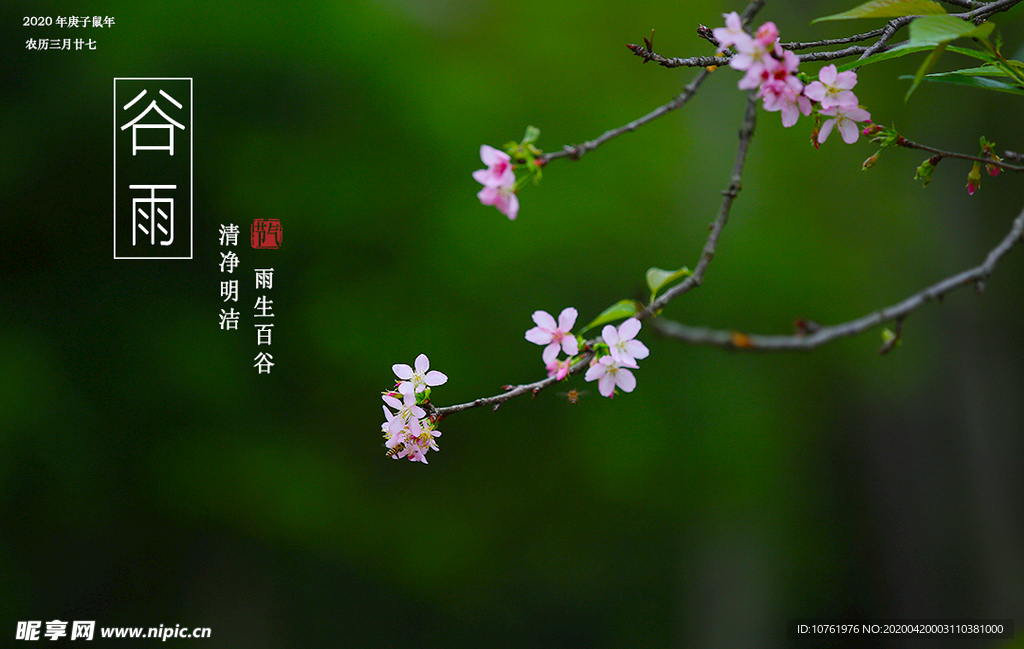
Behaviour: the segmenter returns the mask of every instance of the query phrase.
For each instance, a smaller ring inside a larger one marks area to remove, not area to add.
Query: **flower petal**
[[[819,73],[819,79],[825,86],[834,86],[837,78],[837,68],[833,63],[822,68]]]
[[[640,340],[630,340],[624,344],[624,351],[635,359],[643,359],[649,356],[649,350]]]
[[[615,373],[615,382],[623,391],[628,393],[633,391],[636,385],[636,379],[632,372],[628,369],[620,368]]]
[[[618,333],[614,326],[609,324],[602,329],[602,337],[607,344],[612,347],[618,344],[619,340]]]
[[[519,210],[519,202],[517,196],[511,192],[503,192],[499,195],[503,198],[498,203],[496,207],[511,220],[515,220]]]
[[[415,360],[415,366],[416,372],[422,374],[426,372],[429,368],[429,361],[428,357],[424,354],[419,354]]]
[[[838,127],[843,141],[848,144],[853,144],[859,139],[860,130],[857,124],[851,120],[847,119],[839,120]]]
[[[504,162],[509,162],[511,159],[509,155],[488,145],[482,145],[480,149],[480,155],[482,162],[490,167],[490,166]]]
[[[633,339],[641,329],[641,322],[636,318],[629,318],[622,323],[618,329],[619,339],[623,341]]]
[[[821,126],[818,137],[818,142],[823,143],[825,142],[833,127],[835,123],[836,119],[827,119]],[[823,111],[822,114],[826,114]]]
[[[555,363],[559,350],[559,346],[557,343],[553,343],[546,346],[542,353],[542,359],[546,367],[551,366]]]
[[[554,317],[545,311],[541,310],[537,310],[532,315],[533,321],[541,328],[551,332],[555,331],[557,327]]]
[[[443,385],[448,379],[448,377],[440,371],[433,370],[426,373],[424,377],[426,384],[433,387]]]
[[[558,328],[564,332],[568,333],[573,327],[577,318],[578,314],[577,310],[571,306],[567,308],[563,309],[558,318]]]
[[[530,342],[541,345],[548,345],[552,340],[553,336],[551,332],[538,326],[530,329],[525,334],[525,338]]]
[[[585,381],[590,382],[599,379],[606,374],[607,366],[597,363],[590,366],[587,370],[584,377]]]
[[[576,338],[570,334],[563,337],[562,342],[562,349],[570,357],[578,354],[578,342]]]
[[[486,186],[476,194],[482,205],[492,206],[496,204],[500,197],[500,193],[497,187]]]

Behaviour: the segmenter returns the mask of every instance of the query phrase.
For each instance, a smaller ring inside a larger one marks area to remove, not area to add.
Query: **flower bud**
[[[969,195],[972,195],[980,185],[980,180],[981,176],[980,169],[980,162],[975,162],[970,173],[969,172],[967,186]]]
[[[993,164],[986,164],[986,169],[990,176],[995,177],[1001,172],[1001,168]],[[990,153],[990,157],[996,162],[1000,162],[1003,160],[997,155]]]
[[[862,134],[868,137],[872,137],[876,135],[882,131],[883,127],[877,124],[871,123],[863,129]]]
[[[937,159],[942,160],[937,156],[926,160],[918,167],[914,179],[923,181],[923,186],[927,186],[931,182],[934,169],[937,163]]]
[[[874,154],[864,161],[862,165],[862,170],[866,170],[874,166],[878,160],[881,152],[880,150]]]

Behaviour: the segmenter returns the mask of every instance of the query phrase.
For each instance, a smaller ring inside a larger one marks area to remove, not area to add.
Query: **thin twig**
[[[976,23],[980,21],[985,20],[996,13],[1004,12],[1021,2],[1021,0],[997,0],[997,1],[984,4],[970,12],[959,14],[951,14],[955,16],[971,20]]]
[[[437,422],[450,414],[478,407],[489,406],[496,410],[501,404],[513,398],[530,393],[535,394],[558,381],[557,376],[552,376],[532,383],[510,386],[502,393],[491,397],[479,398],[473,401],[444,407],[433,407],[432,411],[436,416]],[[577,374],[583,371],[589,366],[589,362],[592,357],[592,352],[584,352],[570,369],[568,374]]]
[[[769,335],[747,334],[734,331],[696,328],[660,318],[653,321],[653,326],[663,335],[695,344],[707,345],[747,351],[779,351],[812,349],[836,339],[856,335],[868,329],[890,321],[902,322],[905,317],[929,302],[942,299],[947,293],[972,284],[982,289],[985,281],[993,272],[998,261],[1024,238],[1024,210],[1013,222],[1009,232],[987,255],[983,263],[942,280],[908,297],[900,302],[864,316],[841,324],[821,327],[810,333],[799,335]]]
[[[699,86],[711,74],[705,70],[698,74],[684,89],[682,93],[666,104],[659,107],[646,115],[618,128],[607,131],[596,139],[576,145],[565,146],[562,151],[553,152],[539,157],[543,165],[554,158],[567,157],[577,160],[586,153],[595,149],[604,143],[624,133],[632,131],[684,105],[693,95]]]
[[[921,150],[931,153],[943,158],[954,158],[978,162],[996,167],[1006,171],[1019,172],[1024,172],[1024,166],[1013,165],[996,159],[945,151],[915,142],[900,136],[894,144],[902,147]]]
[[[840,45],[872,39],[883,34],[884,28],[880,28],[848,37],[833,39],[824,39],[817,41],[803,43],[801,42],[782,43],[781,48],[793,51],[798,50]]]
[[[742,171],[750,141],[753,136],[756,119],[756,100],[752,91],[748,96],[744,120],[740,129],[738,150],[729,186],[723,193],[723,202],[693,274],[681,284],[674,287],[636,316],[640,320],[662,308],[673,298],[700,284],[707,267],[714,255],[718,240],[727,220],[731,205],[741,189]],[[528,393],[534,394],[558,381],[554,376],[535,382],[511,387],[501,394],[451,406],[432,408],[438,420],[452,413],[479,407],[488,406],[496,408],[506,401]],[[598,337],[584,342],[581,358],[570,368],[569,374],[576,374],[585,370],[593,356],[591,349],[602,339]]]
[[[586,153],[595,149],[602,144],[624,133],[632,131],[676,109],[685,104],[709,75],[710,71],[706,69],[694,78],[684,89],[682,93],[666,104],[659,107],[650,113],[621,127],[607,131],[596,139],[577,145],[564,146],[563,150],[543,155],[537,159],[542,165],[553,159],[565,157],[577,160]],[[745,24],[764,6],[766,0],[752,0],[740,15]],[[703,57],[710,61],[701,67],[707,67],[720,64],[727,59],[717,57]],[[647,49],[640,46],[631,46],[634,52],[640,51],[650,54]]]
[[[943,2],[968,9],[974,9],[977,7],[983,6],[982,4],[974,0],[942,0]]]
[[[900,321],[927,301],[937,299],[960,286],[973,283],[980,287],[993,270],[996,262],[1014,246],[1024,233],[1024,211],[1015,221],[1010,233],[989,255],[982,265],[949,278],[897,304],[849,323],[823,328],[805,336],[760,336],[693,328],[662,319],[655,319],[655,326],[667,335],[696,343],[748,349],[810,349],[838,337],[854,335],[865,329],[890,320]],[[641,319],[657,313],[674,298],[700,285],[716,250],[718,241],[728,219],[730,209],[741,188],[742,170],[756,121],[756,99],[749,93],[737,154],[729,186],[723,193],[724,198],[693,274],[670,289],[635,316]],[[729,52],[719,57],[692,57],[688,59],[668,59],[643,47],[630,45],[632,51],[646,60],[653,60],[666,67],[705,67],[676,98],[644,116],[621,127],[607,131],[596,139],[541,156],[542,163],[561,157],[577,159],[623,133],[630,132],[685,104],[710,74],[708,69],[728,61]],[[879,36],[879,40],[870,47],[854,46],[839,50],[800,55],[801,60],[831,60],[861,54],[861,59],[888,48],[887,43],[898,30],[910,22],[911,18],[896,18],[884,28],[842,39],[823,40],[816,43],[793,43],[785,45],[789,49],[807,49],[867,40]],[[534,394],[558,381],[556,375],[532,383],[510,386],[501,394],[447,407],[428,405],[431,416],[439,420],[450,414],[478,407],[490,406],[496,409],[504,402],[527,393]],[[959,17],[982,20],[999,11],[1004,11],[1022,0],[998,0]],[[579,357],[568,373],[577,374],[584,371],[593,357],[593,346],[602,340],[598,337],[585,342]],[[766,0],[752,0],[741,15],[745,25],[762,8]],[[951,4],[966,7],[969,0],[945,0]],[[1002,163],[1003,168],[1016,171],[1021,169]]]

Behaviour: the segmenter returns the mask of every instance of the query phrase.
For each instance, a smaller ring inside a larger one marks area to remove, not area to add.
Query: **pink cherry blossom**
[[[729,66],[736,70],[749,72],[750,68],[756,65],[764,65],[766,59],[770,58],[769,51],[759,40],[751,39],[741,44],[737,42],[736,47],[738,53],[729,59]],[[761,71],[758,69],[758,75]]]
[[[821,115],[831,117],[822,124],[818,137],[818,143],[824,143],[834,126],[838,129],[844,142],[851,144],[858,140],[860,132],[857,122],[864,122],[870,120],[870,113],[856,105],[851,106],[839,105],[820,111]]]
[[[779,33],[776,26],[773,22],[769,21],[760,26],[755,34],[755,39],[759,42],[766,48],[770,48],[778,42]]]
[[[416,405],[416,398],[410,384],[404,383],[400,387],[400,393],[388,392],[383,395],[384,402],[396,411],[395,416],[387,420],[389,431],[394,434],[410,421],[425,418],[427,413],[420,406]],[[402,396],[401,402],[397,397]]]
[[[770,112],[781,111],[783,127],[793,126],[798,120],[800,114],[809,115],[812,108],[810,100],[802,94],[804,88],[803,83],[795,76],[799,63],[799,58],[790,51],[783,50],[781,60],[772,72],[772,77],[762,83],[758,95],[764,98],[764,109]]]
[[[617,387],[628,393],[633,391],[636,385],[635,377],[630,370],[620,365],[610,356],[604,356],[589,367],[584,377],[587,382],[598,380],[598,389],[600,394],[610,398],[614,396],[614,391]]]
[[[578,344],[576,338],[571,334],[571,330],[575,323],[578,313],[575,308],[569,307],[561,311],[557,324],[551,315],[541,310],[535,311],[532,317],[537,326],[524,333],[527,340],[536,344],[547,346],[542,354],[546,366],[554,359],[560,347],[570,358],[578,353]]]
[[[411,461],[427,464],[426,453],[431,450],[436,451],[440,450],[434,438],[441,436],[441,432],[431,428],[429,424],[425,427],[420,420],[411,419],[395,433],[388,436],[385,446],[391,450],[389,454],[394,459],[407,458]]]
[[[487,145],[482,145],[480,151],[481,159],[489,168],[472,172],[473,178],[486,187],[509,187],[516,183],[510,156],[505,153]]]
[[[512,186],[504,187],[494,187],[486,186],[478,192],[477,196],[482,205],[494,206],[511,220],[515,220],[519,210],[519,202]]]
[[[734,11],[728,14],[723,14],[726,26],[723,28],[715,28],[712,33],[722,49],[730,46],[737,45],[740,47],[746,47],[751,37],[743,31],[743,26],[742,21],[738,13]]]
[[[857,83],[857,72],[849,71],[838,73],[835,65],[831,64],[820,69],[818,80],[810,83],[805,90],[806,96],[812,100],[820,103],[822,110],[838,106],[858,106],[858,100],[852,89]]]
[[[763,108],[769,112],[781,111],[782,125],[787,128],[793,126],[798,120],[800,113],[806,116],[812,112],[811,101],[792,85],[779,80],[773,80],[762,85],[760,93],[764,98]]]
[[[440,451],[435,439],[441,435],[440,431],[416,425],[416,427],[410,426],[409,431],[401,440],[402,450],[392,457],[408,457],[409,461],[427,463],[426,454],[429,450]]]
[[[443,385],[447,380],[447,376],[439,371],[429,369],[429,358],[424,354],[419,354],[415,360],[415,368],[405,364],[395,364],[392,368],[397,378],[403,380],[399,385],[400,392],[404,385],[411,385],[415,393],[423,392],[428,386],[432,387]]]
[[[567,376],[571,365],[572,358],[560,359],[556,359],[557,353],[548,358],[547,349],[546,347],[544,355],[545,367],[547,371],[548,377],[557,377],[556,380],[561,381]]]
[[[613,325],[606,325],[602,331],[602,337],[608,346],[611,357],[615,362],[622,366],[636,367],[636,360],[646,358],[649,354],[648,348],[641,342],[634,339],[641,328],[641,322],[635,318],[629,318],[622,323],[617,330]]]

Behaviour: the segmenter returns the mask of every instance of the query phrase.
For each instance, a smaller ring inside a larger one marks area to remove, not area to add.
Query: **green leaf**
[[[909,41],[905,41],[899,45],[887,51],[872,55],[866,58],[850,62],[837,66],[837,71],[841,72],[888,60],[898,58],[910,54],[933,49],[935,44],[924,44],[912,45]],[[961,54],[984,61],[992,61],[991,57],[979,51],[950,45],[946,50]]]
[[[529,144],[537,141],[540,134],[540,130],[536,127],[529,125],[526,129],[522,142],[523,145]]]
[[[904,101],[906,102],[912,93],[920,83],[926,74],[935,64],[948,44],[940,42],[928,56],[918,69],[913,78],[913,82],[905,95]]]
[[[943,44],[963,37],[986,38],[994,28],[994,24],[989,22],[976,26],[969,22],[947,15],[939,16],[924,16],[911,22],[909,29],[909,44]]]
[[[994,65],[985,65],[972,68],[966,68],[954,71],[928,74],[928,78],[933,78],[951,75],[984,76],[998,76],[1003,77],[1010,76],[1009,72]]]
[[[933,15],[946,13],[942,6],[930,0],[872,0],[845,12],[815,19],[812,23],[823,21],[862,18],[870,18],[881,17],[888,18],[915,15]]]
[[[667,285],[683,277],[691,275],[693,273],[685,266],[677,270],[669,271],[654,267],[647,270],[646,275],[647,284],[651,291],[651,301],[653,302],[658,292]]]
[[[1024,95],[1024,89],[997,80],[979,76],[975,73],[964,71],[954,71],[956,72],[935,73],[925,76],[924,80],[935,82],[960,85],[989,90],[998,91],[1019,95]],[[903,75],[899,79],[913,79],[908,75]]]
[[[636,301],[627,299],[620,301],[604,310],[601,314],[581,330],[581,334],[594,328],[616,320],[628,318],[636,315],[644,307]]]
[[[905,102],[935,64],[950,41],[963,37],[984,38],[994,29],[994,23],[985,23],[979,26],[975,26],[971,23],[948,15],[941,16],[925,16],[914,20],[910,25],[910,33],[909,42],[913,44],[921,44],[932,43],[936,45],[935,49],[925,60],[916,72],[912,83],[905,96]]]

